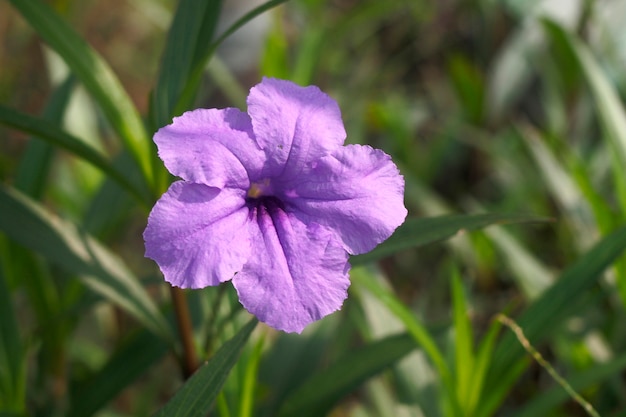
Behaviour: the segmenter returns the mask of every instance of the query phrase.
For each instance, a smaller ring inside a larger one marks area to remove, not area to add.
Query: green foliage
[[[617,2],[576,2],[554,9],[539,1],[486,1],[478,2],[270,0],[232,11],[234,2],[181,0],[114,2],[11,0],[0,6],[7,28],[0,36],[0,125],[0,225],[0,416],[54,416],[205,415],[225,417],[335,415],[380,417],[410,415],[457,417],[585,415],[567,393],[533,362],[516,336],[493,318],[504,311],[518,323],[528,339],[581,396],[589,400],[601,415],[623,415],[626,408],[625,382],[626,234],[626,128],[623,29],[626,8]],[[183,293],[164,284],[155,266],[143,259],[141,235],[150,205],[172,182],[148,136],[189,108],[244,105],[244,92],[262,76],[287,78],[302,84],[317,84],[339,101],[350,141],[383,148],[398,164],[406,181],[407,220],[392,237],[369,253],[350,257],[352,286],[343,309],[296,335],[280,334],[249,318],[229,285]],[[87,117],[96,121],[89,130],[81,126]]]
[[[155,416],[203,416],[207,414],[225,382],[230,370],[236,363],[240,352],[257,323],[257,319],[253,319],[245,326],[230,340],[221,347],[210,361],[198,369],[195,374],[190,377],[176,394]]]

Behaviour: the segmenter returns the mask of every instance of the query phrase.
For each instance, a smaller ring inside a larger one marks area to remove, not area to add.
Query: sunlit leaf
[[[103,407],[130,384],[134,382],[138,377],[145,373],[147,369],[164,356],[168,351],[168,344],[149,332],[141,331],[120,347],[99,371],[88,379],[79,381],[73,389],[71,407],[67,417],[90,416]]]
[[[348,352],[325,370],[314,375],[287,398],[279,416],[318,416],[325,415],[336,402],[359,386],[365,381],[395,363],[418,346],[410,335],[402,334],[372,342],[361,348]]]
[[[5,186],[0,186],[0,230],[23,246],[41,255],[49,261],[61,266],[70,272],[79,276],[88,287],[124,309],[150,330],[169,340],[170,332],[168,324],[138,280],[119,258],[87,234],[78,229],[74,225],[51,214],[40,205],[17,191]]]
[[[527,308],[517,321],[528,339],[535,346],[544,341],[568,318],[577,313],[581,302],[588,294],[589,289],[596,284],[600,274],[616,260],[626,248],[626,226],[604,238],[566,270],[552,286]],[[525,351],[514,335],[508,332],[494,353],[493,360],[494,365],[490,373],[484,390],[490,393],[489,399],[481,404],[477,416],[487,416],[491,414],[504,398],[509,389],[524,368]]]
[[[139,165],[148,185],[152,185],[152,170],[150,158],[152,148],[142,121],[136,108],[109,66],[64,20],[60,18],[49,5],[39,0],[10,0],[11,4],[15,7],[42,38],[48,44],[59,54],[99,105],[110,123],[122,140]]]
[[[377,260],[409,248],[421,246],[450,238],[459,233],[470,231],[486,227],[492,224],[506,224],[550,221],[549,219],[520,214],[490,214],[462,215],[452,215],[414,219],[409,219],[386,241],[367,254],[352,256],[350,262],[354,266]]]
[[[190,417],[194,416],[202,417],[208,414],[230,371],[236,363],[242,349],[246,343],[252,331],[258,322],[255,318],[248,322],[236,335],[222,346],[209,361],[196,371],[168,403],[156,413],[154,417]]]
[[[104,155],[83,141],[62,130],[58,125],[47,120],[25,114],[4,106],[0,105],[0,123],[4,124],[31,134],[39,138],[68,151],[97,167],[128,191],[140,201],[146,203],[149,199],[146,194],[139,191],[137,187],[130,183],[124,174],[116,170],[114,166],[110,163]]]

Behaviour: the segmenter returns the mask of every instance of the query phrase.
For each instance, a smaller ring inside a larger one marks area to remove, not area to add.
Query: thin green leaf
[[[220,44],[241,27],[259,15],[270,9],[288,1],[289,0],[271,0],[264,3],[247,13],[235,22],[206,48],[198,51],[194,59],[194,65],[187,79],[187,82],[178,101],[173,114],[179,114],[188,109],[192,104],[204,70],[208,61]]]
[[[445,360],[443,355],[428,330],[419,320],[411,310],[406,306],[395,296],[380,284],[372,275],[365,273],[359,273],[358,269],[352,269],[351,278],[354,284],[365,288],[375,297],[380,301],[395,315],[400,319],[409,333],[424,351],[436,368],[442,380],[451,407],[458,408],[458,404],[454,396],[455,391],[450,370]]]
[[[150,158],[152,148],[142,121],[136,108],[109,66],[65,21],[60,18],[50,6],[39,0],[9,0],[13,5],[44,40],[60,55],[97,102],[111,125],[120,137],[140,167],[147,184],[151,187],[153,175]]]
[[[569,55],[574,57],[588,83],[597,109],[596,113],[609,146],[611,158],[611,163],[618,199],[623,213],[626,213],[626,178],[623,174],[626,163],[626,113],[615,88],[608,79],[600,66],[596,61],[588,47],[577,38],[570,34],[559,24],[549,19],[543,19],[544,28],[554,44],[559,46]],[[616,266],[618,290],[624,304],[626,304],[626,261],[621,261]]]
[[[554,21],[546,18],[542,20],[547,33],[553,42],[566,48],[569,53],[575,57],[588,83],[597,107],[597,115],[613,150],[617,155],[622,167],[626,165],[626,115],[618,94],[594,58],[589,48],[578,39],[569,33],[560,25]]]
[[[200,2],[193,0],[180,0],[170,28],[162,58],[159,76],[153,96],[152,109],[155,128],[169,124],[173,115],[173,111],[192,70],[201,56],[203,49],[210,45],[221,7],[221,0],[212,0]]]
[[[173,416],[178,417],[205,416],[209,412],[231,369],[236,363],[242,349],[259,320],[254,318],[247,324],[231,339],[225,343],[216,353],[211,360],[195,372],[169,402],[157,413],[154,417],[168,417]]]
[[[470,231],[486,227],[492,224],[506,224],[550,221],[549,219],[521,214],[489,214],[463,215],[451,215],[414,219],[409,219],[386,241],[367,254],[359,255],[351,257],[350,261],[353,266],[375,261],[403,250],[445,240],[459,233]]]
[[[116,351],[107,363],[94,375],[85,381],[77,381],[71,395],[72,399],[68,417],[91,416],[113,399],[124,389],[140,376],[145,373],[147,369],[162,358],[168,351],[168,345],[154,335],[145,331],[141,331]]]
[[[578,301],[585,297],[589,289],[596,284],[598,276],[620,256],[626,247],[626,227],[622,227],[604,238],[562,274],[555,284],[543,293],[521,316],[517,321],[528,339],[535,346],[547,339],[566,319],[578,312]],[[518,366],[520,361],[525,359],[525,351],[513,334],[508,332],[494,353],[492,372],[489,374],[486,389],[492,394],[488,402],[481,404],[481,411],[478,415],[485,416],[490,415],[502,400],[515,380],[510,374],[525,369]]]
[[[14,412],[25,412],[26,365],[19,327],[11,298],[12,293],[7,284],[2,266],[0,264],[0,409],[5,410],[10,410]]]
[[[355,389],[368,379],[392,365],[417,347],[412,336],[405,334],[388,337],[371,343],[359,349],[348,352],[325,370],[314,375],[287,398],[279,414],[281,416],[318,416],[325,415],[336,402]]]
[[[53,147],[44,141],[31,139],[17,169],[15,180],[15,187],[26,194],[38,200],[41,196],[46,182],[53,153]],[[53,93],[43,113],[43,118],[55,124],[60,125],[75,84],[75,79],[70,75]]]
[[[576,375],[568,376],[567,381],[574,390],[579,391],[583,390],[605,380],[610,377],[619,375],[626,367],[626,355],[622,355],[617,358],[611,360],[605,363],[596,364],[587,370],[581,372]],[[514,415],[514,417],[528,417],[550,415],[552,410],[572,398],[561,386],[556,386],[543,392],[524,405],[522,410]]]
[[[485,335],[478,348],[475,364],[472,375],[473,379],[466,405],[467,415],[474,415],[474,411],[478,405],[482,395],[482,391],[487,373],[491,363],[496,340],[502,325],[499,321],[493,320],[486,335]]]
[[[12,239],[29,249],[38,253],[48,260],[80,276],[86,285],[106,298],[123,308],[149,329],[159,335],[169,340],[171,336],[169,327],[154,303],[135,277],[119,258],[110,252],[102,245],[85,233],[79,230],[72,224],[56,217],[47,212],[42,206],[15,190],[5,186],[0,186],[0,230]]]
[[[264,343],[264,337],[261,337],[256,343],[252,351],[246,364],[243,382],[241,392],[239,417],[252,417],[253,415],[255,392],[258,371]]]
[[[471,389],[474,383],[474,365],[475,359],[473,345],[473,334],[468,314],[464,291],[458,271],[455,269],[452,276],[452,282],[453,318],[455,337],[455,356],[456,378],[456,392],[459,403],[462,409],[468,409],[468,405]]]
[[[0,123],[7,125],[20,130],[34,135],[39,138],[64,149],[83,159],[98,168],[128,191],[145,205],[151,199],[141,192],[132,184],[128,180],[127,176],[120,172],[98,151],[84,142],[66,132],[50,121],[25,114],[4,106],[0,105]]]

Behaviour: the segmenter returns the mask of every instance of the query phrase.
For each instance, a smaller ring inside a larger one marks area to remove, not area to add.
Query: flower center
[[[267,178],[259,182],[252,183],[248,191],[247,196],[248,199],[257,199],[261,197],[271,195],[272,191],[270,180]]]

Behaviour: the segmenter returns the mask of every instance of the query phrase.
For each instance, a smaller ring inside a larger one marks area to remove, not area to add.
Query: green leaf
[[[563,50],[565,54],[575,59],[587,81],[595,103],[596,112],[610,151],[612,171],[618,199],[623,213],[626,213],[626,178],[623,173],[626,165],[626,114],[618,93],[607,77],[587,46],[577,38],[570,34],[561,26],[557,23],[548,19],[544,19],[543,24],[554,45],[558,46],[557,50]],[[622,261],[616,265],[618,288],[622,301],[626,306],[626,261]]]
[[[34,135],[43,140],[45,140],[68,151],[90,163],[101,170],[125,189],[127,190],[141,202],[147,205],[147,201],[151,201],[149,197],[128,181],[127,176],[120,172],[98,151],[84,142],[66,132],[50,121],[25,114],[4,106],[0,105],[0,122],[9,126]]]
[[[588,369],[575,375],[567,376],[567,381],[575,391],[579,392],[596,384],[603,381],[612,376],[618,376],[626,367],[626,355],[622,355],[605,363],[595,364]],[[515,417],[527,417],[551,415],[556,407],[571,399],[571,397],[560,385],[544,391],[524,405],[521,411],[512,415]]]
[[[359,255],[351,257],[350,262],[353,266],[375,261],[403,250],[445,240],[459,233],[483,228],[492,224],[506,224],[550,221],[549,219],[521,214],[490,214],[462,215],[451,215],[414,219],[409,219],[386,241],[367,254]]]
[[[457,410],[458,404],[456,401],[454,385],[449,367],[445,360],[444,356],[438,347],[433,337],[428,330],[412,311],[393,294],[385,288],[373,276],[358,269],[353,269],[351,273],[352,282],[360,287],[364,287],[393,313],[404,325],[409,333],[423,350],[437,370],[445,388],[445,393],[451,407]]]
[[[11,292],[5,278],[5,274],[2,265],[0,265],[0,410],[11,410],[15,412],[23,412],[25,408],[26,366],[23,348],[19,331],[19,327],[11,298]]]
[[[448,60],[448,69],[452,84],[455,89],[458,100],[462,106],[465,115],[470,122],[478,125],[482,122],[484,115],[484,100],[485,84],[481,73],[471,61],[462,54],[452,54]]]
[[[31,138],[28,143],[24,156],[20,159],[20,163],[17,170],[15,180],[15,187],[26,194],[38,200],[42,196],[45,185],[49,175],[49,169],[53,154],[53,148],[50,144],[40,140],[32,140]],[[70,75],[53,93],[43,113],[43,117],[53,123],[60,125],[75,84],[75,79]]]
[[[456,392],[459,403],[462,409],[468,409],[469,398],[472,387],[474,384],[474,374],[475,358],[473,344],[473,334],[468,314],[464,291],[459,274],[458,270],[454,269],[452,277],[453,321],[454,325],[455,339]]]
[[[546,340],[556,329],[560,328],[565,320],[578,312],[579,302],[587,295],[589,290],[597,283],[598,276],[620,256],[626,247],[626,226],[605,237],[561,275],[554,285],[545,291],[521,316],[517,322],[524,332],[529,341],[535,346]],[[513,333],[508,332],[494,353],[492,371],[488,376],[485,391],[491,393],[489,400],[482,403],[480,411],[477,415],[482,416],[492,415],[493,411],[502,400],[515,380],[512,376],[525,368],[519,364],[526,358],[525,351]]]
[[[499,321],[493,320],[486,335],[485,335],[478,348],[472,376],[473,376],[472,384],[466,405],[466,410],[469,415],[474,415],[474,411],[480,402],[483,392],[484,383],[492,360],[492,356],[496,343],[497,337],[502,326]]]
[[[247,324],[231,339],[225,343],[216,353],[211,360],[196,371],[168,403],[157,413],[154,417],[166,417],[174,416],[179,417],[206,416],[212,407],[214,401],[221,389],[231,369],[236,363],[242,349],[259,320],[254,318]]]
[[[254,401],[257,382],[257,378],[259,366],[263,351],[264,337],[261,337],[256,343],[246,362],[241,391],[240,408],[239,417],[250,417],[254,415]]]
[[[210,45],[221,7],[221,0],[212,0],[200,2],[193,0],[180,0],[169,31],[162,59],[159,76],[153,98],[153,120],[156,128],[169,124],[175,107],[193,68],[197,65],[204,53],[204,49]]]
[[[105,116],[131,153],[141,169],[147,184],[151,187],[153,176],[151,162],[152,147],[142,121],[136,108],[109,66],[68,24],[57,15],[53,9],[41,0],[9,0],[12,4],[22,15],[41,37],[47,43],[57,52],[76,75],[100,106]]]
[[[318,416],[325,415],[335,403],[358,387],[365,381],[392,365],[417,347],[413,337],[405,334],[388,337],[371,343],[361,348],[346,353],[327,369],[316,374],[289,395],[281,409],[280,416]]]
[[[70,272],[79,275],[86,285],[112,302],[120,306],[149,329],[167,340],[171,339],[170,328],[152,300],[133,274],[119,258],[94,239],[71,224],[49,213],[39,204],[15,190],[5,186],[0,186],[0,230],[12,239],[29,249],[40,254],[49,261],[61,266]]]
[[[217,38],[205,48],[198,49],[194,59],[194,64],[182,93],[174,110],[174,114],[179,114],[188,109],[192,104],[206,64],[217,48],[223,41],[252,19],[272,8],[286,2],[288,0],[271,0],[260,5],[247,13],[235,22]]]
[[[147,369],[164,356],[168,351],[168,345],[154,335],[146,331],[141,331],[129,341],[119,348],[104,366],[94,375],[85,381],[77,381],[71,395],[71,406],[68,417],[90,416],[104,406],[141,375],[145,373]]]
[[[613,150],[617,155],[622,167],[626,164],[626,114],[616,90],[611,84],[587,46],[568,32],[556,22],[546,18],[542,21],[547,33],[553,42],[565,48],[569,53],[575,57],[588,83],[597,107],[597,115],[601,123],[604,132],[612,146]]]

